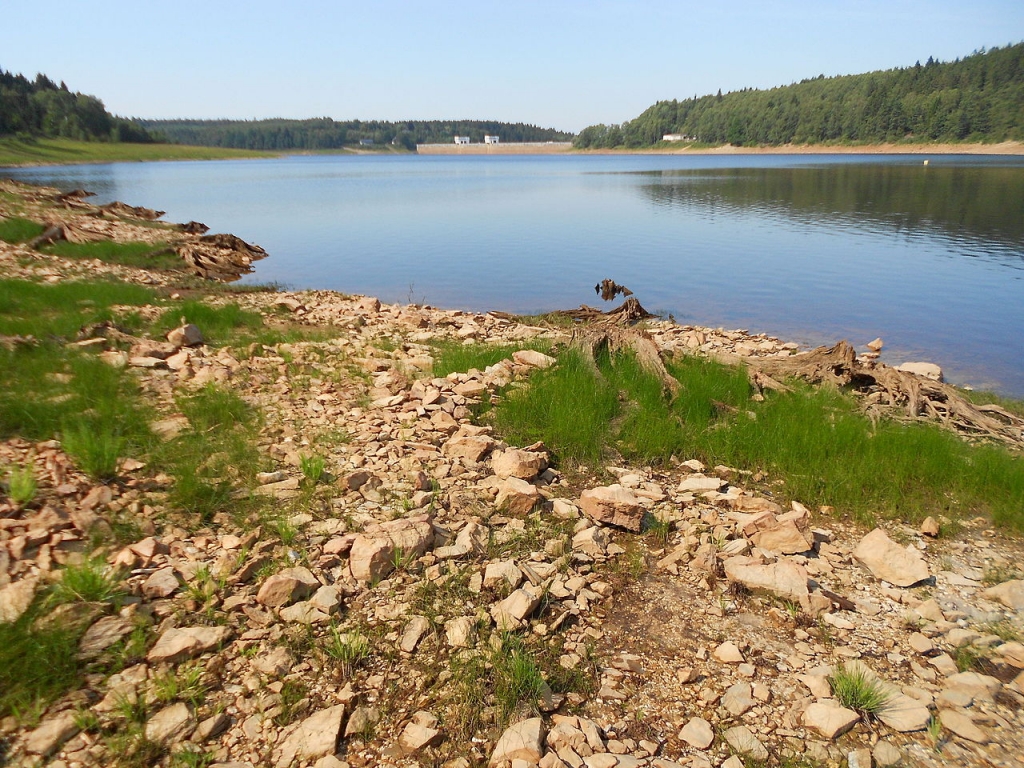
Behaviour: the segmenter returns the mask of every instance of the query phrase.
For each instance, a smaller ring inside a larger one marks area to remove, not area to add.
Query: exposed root
[[[574,330],[570,345],[580,351],[584,359],[594,372],[598,373],[597,356],[603,348],[613,357],[617,354],[624,351],[632,352],[642,368],[658,378],[667,394],[673,398],[680,389],[680,384],[668,371],[665,367],[660,350],[647,333],[640,330],[604,324],[601,325]]]
[[[203,278],[229,282],[239,279],[243,275],[253,271],[252,262],[267,257],[267,252],[259,246],[248,243],[233,235],[227,234],[214,234],[191,239],[177,246],[176,250],[191,270]]]

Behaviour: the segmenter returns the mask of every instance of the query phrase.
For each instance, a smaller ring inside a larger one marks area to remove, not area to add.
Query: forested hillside
[[[948,64],[929,60],[906,68],[827,78],[823,75],[791,85],[765,90],[750,90],[659,102],[634,119],[619,125],[594,125],[583,130],[574,141],[578,148],[624,147],[635,148],[654,145],[666,134],[678,134],[705,144],[763,145],[808,144],[825,142],[976,141],[1024,140],[1024,43],[978,52]]]
[[[100,100],[93,96],[71,91],[63,82],[58,85],[41,73],[33,80],[0,69],[0,136],[11,135],[27,138],[36,137],[62,138],[89,141],[149,142],[155,140],[146,130],[131,121],[109,114]]]
[[[359,144],[361,140],[369,140],[378,145],[396,143],[413,150],[418,143],[452,143],[454,136],[469,136],[473,142],[482,142],[485,134],[497,134],[502,142],[570,141],[572,134],[521,123],[506,123],[490,121],[409,121],[397,122],[352,120],[338,121],[326,117],[306,120],[275,119],[248,121],[220,120],[142,120],[142,125],[165,136],[171,141],[186,144],[261,150],[332,149]]]

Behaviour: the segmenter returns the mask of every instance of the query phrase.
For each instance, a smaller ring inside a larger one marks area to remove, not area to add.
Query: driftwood
[[[751,381],[757,389],[787,389],[777,380],[789,377],[803,379],[813,384],[825,384],[850,389],[864,397],[865,410],[873,418],[884,416],[910,421],[931,420],[963,436],[994,440],[1018,448],[1024,448],[1024,419],[996,405],[977,405],[969,401],[953,386],[897,369],[877,361],[863,361],[857,358],[855,351],[847,342],[842,341],[831,347],[820,347],[806,353],[784,358],[747,358],[726,354],[715,354],[716,359],[731,364],[743,363],[747,366]]]
[[[620,306],[607,312],[585,305],[575,309],[554,311],[551,315],[570,318],[578,322],[582,322],[622,326],[631,325],[641,320],[657,316],[644,309],[637,299],[630,297]]]
[[[112,215],[150,221],[158,219],[164,215],[165,211],[158,211],[139,206],[131,206],[122,202],[116,201],[99,207],[101,211]]]
[[[226,234],[214,234],[188,240],[176,247],[176,251],[191,271],[204,278],[226,282],[231,282],[253,271],[251,262],[268,257],[267,252],[259,246],[247,243],[234,235]]]
[[[201,222],[191,221],[184,224],[178,225],[180,230],[188,234],[204,235],[209,231],[209,227]]]
[[[617,284],[612,280],[606,278],[595,286],[595,292],[601,296],[602,300],[607,301],[611,301],[619,295],[626,297],[632,296],[633,292],[625,286]]]
[[[80,243],[91,242],[105,239],[105,236],[76,226],[70,223],[57,223],[51,225],[41,234],[27,243],[28,248],[37,249],[43,245],[51,244],[60,241],[67,241],[73,243]]]

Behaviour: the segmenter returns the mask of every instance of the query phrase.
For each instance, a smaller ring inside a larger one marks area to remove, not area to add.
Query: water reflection
[[[669,170],[641,172],[645,180],[635,188],[654,205],[679,208],[700,216],[752,214],[768,216],[810,227],[840,228],[912,239],[920,237],[941,238],[956,254],[991,260],[1018,270],[1024,270],[1024,169],[1013,167],[932,167],[928,166],[851,164],[824,167],[740,168],[713,170]]]

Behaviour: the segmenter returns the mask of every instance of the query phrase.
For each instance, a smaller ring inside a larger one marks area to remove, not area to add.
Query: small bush
[[[34,628],[33,624],[38,613],[31,611],[16,622],[0,624],[0,718],[13,716],[24,722],[34,722],[50,703],[78,684],[80,679],[80,667],[76,656],[81,632],[67,627]]]
[[[538,701],[546,686],[533,654],[515,636],[507,635],[502,638],[501,650],[496,651],[492,660],[493,665],[494,694],[497,701],[499,724],[503,727],[520,715],[527,716],[538,713]]]
[[[207,688],[203,680],[204,671],[202,666],[197,664],[190,664],[170,669],[153,680],[153,687],[154,693],[158,701],[164,704],[169,704],[176,701],[186,702],[194,708],[202,704],[205,700]]]
[[[338,662],[345,676],[350,676],[353,670],[361,664],[370,654],[370,645],[368,640],[358,629],[347,632],[342,632],[336,627],[332,627],[326,648],[326,653]]]
[[[867,717],[875,716],[883,709],[890,698],[890,694],[884,689],[880,681],[869,676],[863,669],[839,665],[829,678],[829,682],[836,698],[843,706],[856,711]]]

